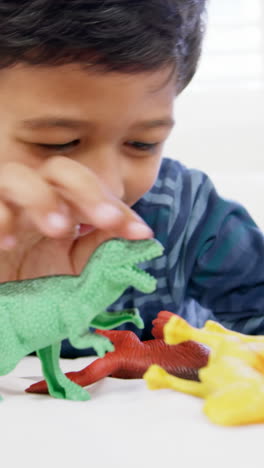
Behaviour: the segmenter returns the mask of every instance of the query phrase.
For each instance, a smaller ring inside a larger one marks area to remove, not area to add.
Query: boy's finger
[[[10,163],[1,168],[0,187],[0,196],[4,201],[9,202],[25,210],[27,214],[34,224],[45,234],[51,236],[58,236],[70,229],[71,224],[67,206],[62,205],[57,194],[53,187],[49,186],[37,172],[23,165],[14,163]],[[7,217],[7,211],[3,216]]]
[[[120,236],[132,239],[140,239],[152,237],[153,234],[151,230],[137,214],[121,201],[112,195],[94,173],[87,168],[80,164],[64,157],[57,157],[52,158],[42,167],[41,172],[47,181],[56,187],[59,193],[79,211],[83,216],[81,222],[91,224],[99,229],[111,231]]]

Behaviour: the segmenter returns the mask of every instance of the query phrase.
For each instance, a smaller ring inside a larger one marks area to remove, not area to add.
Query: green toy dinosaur
[[[163,251],[162,246],[155,240],[130,241],[119,239],[113,239],[104,243],[96,250],[79,276],[60,275],[0,284],[0,375],[4,375],[10,372],[23,357],[35,351],[41,360],[43,373],[48,385],[49,392],[53,397],[77,400],[86,400],[91,397],[87,391],[67,378],[60,369],[59,364],[60,349],[62,340],[68,338],[73,346],[80,348],[93,347],[100,357],[104,356],[105,352],[114,350],[112,343],[105,337],[89,330],[89,326],[101,329],[110,329],[118,326],[126,322],[131,322],[143,329],[143,322],[136,309],[131,309],[115,312],[107,312],[106,308],[115,302],[130,285],[144,293],[152,293],[156,287],[156,280],[149,274],[136,267],[136,264],[150,260],[161,255]]]

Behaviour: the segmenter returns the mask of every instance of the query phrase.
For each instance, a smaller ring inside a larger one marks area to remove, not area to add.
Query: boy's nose
[[[123,172],[123,166],[117,154],[112,151],[106,149],[102,152],[95,151],[90,153],[88,157],[82,159],[80,162],[85,165],[88,169],[92,171],[111,193],[120,200],[123,200],[125,195],[125,175]]]

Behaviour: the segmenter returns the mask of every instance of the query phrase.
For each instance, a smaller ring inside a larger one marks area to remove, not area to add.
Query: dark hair
[[[0,69],[23,62],[32,65],[57,65],[77,62],[93,68],[97,68],[108,71],[131,72],[151,71],[170,64],[175,66],[179,90],[184,88],[194,75],[200,54],[205,21],[206,0],[16,0],[0,0]]]

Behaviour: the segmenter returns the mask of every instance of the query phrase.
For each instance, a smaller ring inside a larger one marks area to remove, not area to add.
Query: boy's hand
[[[90,225],[101,230],[110,231],[117,237],[124,237],[128,239],[143,239],[152,237],[152,231],[137,214],[121,201],[113,196],[93,172],[77,162],[61,156],[56,156],[48,160],[39,170],[14,162],[3,165],[0,172],[0,247],[8,249],[14,245],[16,240],[14,233],[17,215],[23,211],[31,221],[43,235],[55,238],[62,237],[72,230],[74,225],[81,223]]]

